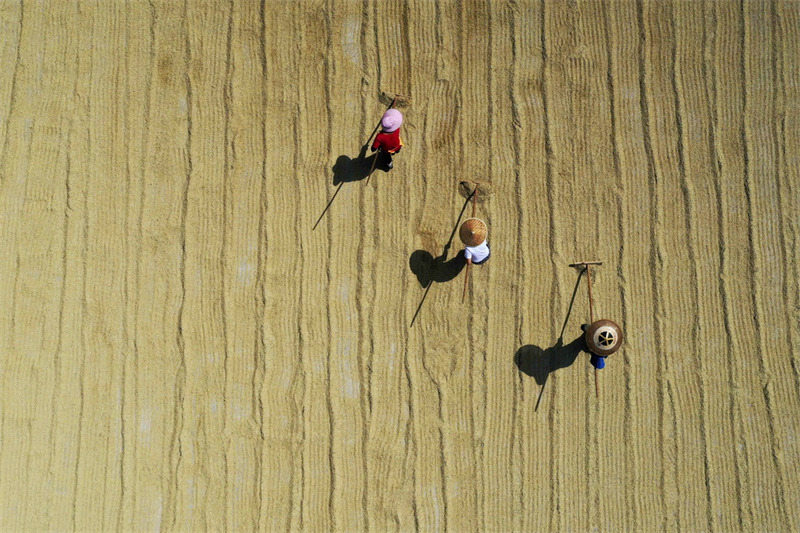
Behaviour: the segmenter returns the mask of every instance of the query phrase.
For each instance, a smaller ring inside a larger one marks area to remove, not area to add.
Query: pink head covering
[[[401,112],[395,109],[388,109],[384,114],[381,120],[381,124],[384,131],[388,133],[396,131],[402,124],[403,120],[403,116]]]

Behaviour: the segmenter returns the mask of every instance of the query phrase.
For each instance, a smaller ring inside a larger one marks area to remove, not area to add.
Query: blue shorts
[[[599,356],[595,354],[591,354],[591,359],[590,361],[593,366],[597,369],[603,369],[605,366],[605,357]]]

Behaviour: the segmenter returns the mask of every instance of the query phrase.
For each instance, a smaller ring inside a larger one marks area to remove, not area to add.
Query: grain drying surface
[[[281,1],[0,1],[0,530],[343,530],[800,530],[800,298],[797,291],[800,250],[800,2],[637,2]],[[486,191],[476,209],[489,225],[492,260],[471,272],[471,287],[461,304],[463,273],[450,281],[440,271],[426,294],[426,265],[443,251],[463,204],[461,180],[481,180]],[[569,313],[577,273],[566,265],[580,259],[602,259],[593,287],[598,315],[621,322],[628,340],[600,374],[598,401],[587,356],[572,344],[588,314],[584,279]],[[360,177],[356,157],[386,105],[380,92],[409,94],[402,150],[391,173],[345,182],[313,231],[339,180]]]

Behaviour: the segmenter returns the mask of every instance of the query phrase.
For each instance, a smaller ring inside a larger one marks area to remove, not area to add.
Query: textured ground
[[[318,1],[0,1],[0,530],[24,530],[445,530],[800,530],[800,293],[800,2],[750,2]],[[493,260],[472,271],[466,302],[461,304],[463,273],[451,280],[439,270],[426,294],[424,268],[446,245],[463,205],[461,180],[480,180],[486,185],[476,213],[489,223]],[[571,303],[578,274],[567,263],[601,258],[593,287],[598,315],[621,322],[628,340],[601,373],[599,401],[587,356],[572,343],[588,316],[585,278]],[[380,92],[410,95],[403,135],[406,145],[391,174],[376,173],[367,185],[355,159],[387,104]]]

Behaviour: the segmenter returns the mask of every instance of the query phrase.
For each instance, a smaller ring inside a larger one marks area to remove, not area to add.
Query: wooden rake
[[[593,311],[592,280],[590,267],[604,264],[600,261],[582,261],[568,265],[571,267],[583,268],[587,274],[589,308],[590,318],[590,326],[593,322],[594,324]],[[594,370],[596,391],[596,398],[600,398],[599,397],[598,372],[596,366]]]
[[[383,149],[379,148],[378,149],[375,153],[371,167],[367,177],[366,184],[367,185],[368,185],[372,174],[375,168],[376,164],[377,161]]]
[[[467,262],[465,275],[465,279],[464,288],[462,294],[462,303],[464,302],[465,296],[467,289],[471,264],[471,260]],[[472,218],[475,218],[476,212],[476,205],[478,193],[478,188],[477,183],[472,194]]]

